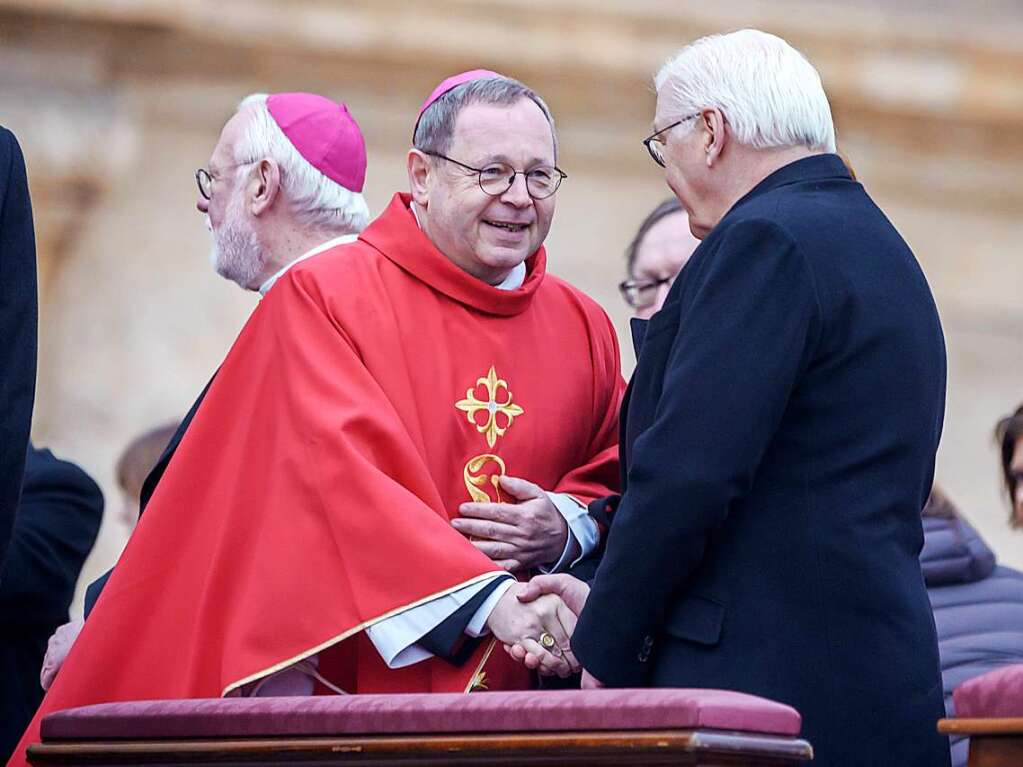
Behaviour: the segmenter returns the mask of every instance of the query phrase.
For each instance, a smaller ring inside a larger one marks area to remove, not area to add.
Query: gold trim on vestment
[[[502,571],[486,573],[452,587],[422,598],[414,602],[394,609],[369,621],[364,622],[341,634],[297,655],[230,684],[223,689],[220,697],[225,697],[234,690],[252,682],[281,671],[344,640],[377,623],[405,611],[422,605],[428,602],[502,573]],[[489,656],[493,649],[493,643],[486,653],[477,673]],[[470,686],[476,674],[470,680]]]

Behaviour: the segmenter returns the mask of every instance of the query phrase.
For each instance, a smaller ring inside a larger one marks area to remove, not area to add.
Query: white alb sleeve
[[[366,634],[389,668],[401,668],[432,657],[431,653],[417,644],[419,640],[439,625],[496,578],[508,579],[508,587],[514,579],[509,573],[495,572],[492,576],[378,622],[366,629]],[[507,587],[502,588],[503,583],[494,589],[503,595]],[[471,626],[482,611],[482,606],[470,622]],[[488,610],[483,618],[484,624],[489,614]],[[496,604],[495,600],[490,606],[491,611]],[[492,601],[489,597],[484,606]]]

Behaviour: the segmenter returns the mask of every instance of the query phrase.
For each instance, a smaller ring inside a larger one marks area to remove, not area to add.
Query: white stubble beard
[[[254,290],[259,288],[258,282],[268,260],[268,256],[251,224],[245,217],[242,208],[243,202],[241,194],[234,194],[228,204],[222,224],[214,230],[207,213],[206,223],[212,237],[210,260],[215,271],[221,276],[236,283],[242,288]]]

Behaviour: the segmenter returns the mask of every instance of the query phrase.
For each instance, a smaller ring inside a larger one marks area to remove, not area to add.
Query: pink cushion
[[[342,735],[479,732],[677,729],[706,728],[796,736],[802,727],[799,713],[790,707],[743,693],[713,690],[665,689],[609,689],[593,690],[494,692],[471,694],[423,694],[169,700],[106,703],[55,712],[42,719],[42,741],[77,739],[118,739]]]
[[[969,680],[956,688],[953,694],[956,716],[960,718],[982,718],[1023,717],[1023,664],[1014,664],[987,673]]]

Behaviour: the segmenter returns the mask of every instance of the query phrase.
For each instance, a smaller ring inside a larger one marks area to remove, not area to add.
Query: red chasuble
[[[104,701],[220,696],[316,653],[331,680],[350,692],[458,691],[526,687],[529,677],[487,638],[462,667],[434,658],[401,669],[389,670],[362,631],[376,622],[486,577],[498,568],[448,524],[462,501],[500,498],[496,477],[505,472],[585,501],[617,490],[618,411],[622,387],[615,334],[605,314],[592,300],[546,271],[542,247],[527,262],[527,276],[521,288],[501,292],[455,267],[420,231],[402,194],[358,239],[297,264],[278,281],[256,308],[216,376],[91,615],[11,763],[22,763],[25,744],[38,740],[38,719],[54,710]]]

